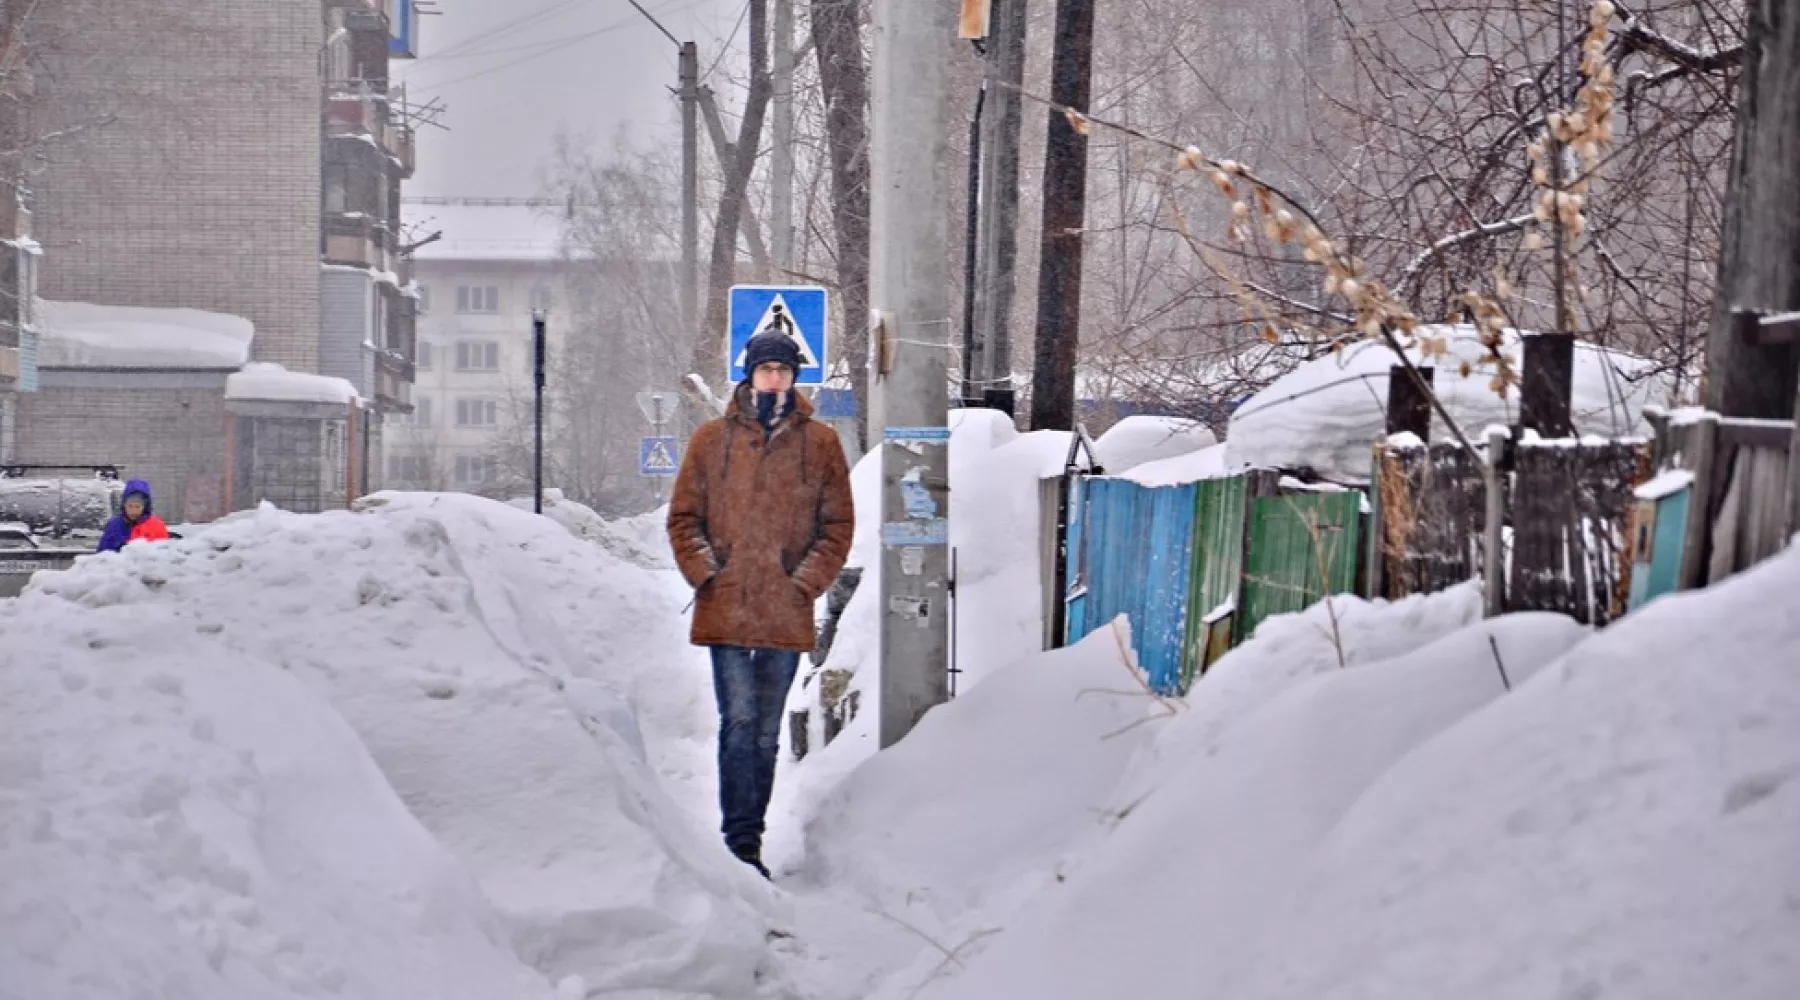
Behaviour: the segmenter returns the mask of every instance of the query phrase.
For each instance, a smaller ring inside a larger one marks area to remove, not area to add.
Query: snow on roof
[[[1226,449],[1223,443],[1171,457],[1149,461],[1132,467],[1120,477],[1147,487],[1174,486],[1230,476],[1241,470],[1232,469],[1226,465]]]
[[[1372,444],[1384,437],[1388,371],[1397,359],[1383,343],[1368,340],[1302,365],[1248,400],[1233,414],[1226,440],[1230,465],[1292,469],[1309,466],[1322,477],[1344,482],[1365,482],[1369,477]],[[1648,376],[1652,364],[1641,358],[1580,342],[1575,353],[1572,407],[1576,433],[1615,436],[1642,433],[1644,405],[1665,397],[1666,381]],[[1415,365],[1435,366],[1434,390],[1466,434],[1491,424],[1511,424],[1517,409],[1517,388],[1503,398],[1491,389],[1492,369],[1460,374],[1460,363],[1479,359],[1483,351],[1472,326],[1421,327],[1420,336],[1443,336],[1448,342],[1449,356],[1432,362],[1415,349],[1408,352]],[[1522,354],[1519,334],[1509,330],[1504,350],[1517,362]],[[1433,440],[1449,438],[1443,420],[1433,413]]]
[[[1218,444],[1217,438],[1210,429],[1193,420],[1174,417],[1137,415],[1124,418],[1103,433],[1094,444],[1100,463],[1108,473],[1118,474],[1146,463],[1187,455]]]
[[[253,363],[245,366],[243,370],[227,378],[226,396],[227,400],[243,400],[343,404],[355,403],[359,395],[351,383],[341,378],[305,373],[290,372],[277,363]]]
[[[242,317],[193,309],[121,306],[39,299],[40,367],[54,368],[237,369],[248,360],[255,326]]]
[[[442,231],[442,238],[419,248],[414,254],[416,260],[471,261],[553,261],[560,258],[562,243],[562,227],[559,215],[551,210],[522,206],[500,205],[433,205],[404,205],[403,220],[405,225],[418,229],[414,239]]]

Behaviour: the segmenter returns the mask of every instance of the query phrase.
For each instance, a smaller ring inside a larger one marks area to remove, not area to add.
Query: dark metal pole
[[[1075,376],[1079,335],[1087,156],[1087,139],[1060,111],[1049,111],[1044,174],[1037,322],[1038,329],[1032,388],[1031,429],[1074,430]],[[1085,112],[1090,100],[1092,43],[1096,5],[1090,0],[1056,0],[1051,97],[1057,104]]]
[[[546,384],[546,314],[542,308],[533,311],[534,343],[534,393],[535,397],[534,434],[534,512],[541,514],[543,501],[543,445],[544,395]]]
[[[980,218],[986,207],[981,204],[981,174],[982,120],[988,85],[984,82],[977,92],[977,97],[969,128],[967,213],[965,234],[963,344],[962,365],[962,398],[964,407],[980,406],[983,400],[980,381],[984,371],[985,331],[978,333],[977,312],[978,261],[979,251],[978,235]]]

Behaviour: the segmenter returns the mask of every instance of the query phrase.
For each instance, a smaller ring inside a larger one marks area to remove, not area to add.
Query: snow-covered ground
[[[0,610],[0,1000],[76,997],[629,998],[1421,998],[1791,998],[1800,969],[1800,620],[1787,613],[1800,582],[1800,550],[1704,593],[1669,596],[1599,635],[1545,614],[1484,620],[1472,586],[1390,605],[1345,598],[1266,623],[1176,702],[1152,698],[1134,676],[1122,620],[1064,651],[1036,653],[1036,477],[1061,467],[1068,440],[963,415],[951,466],[965,599],[962,692],[889,752],[872,753],[873,684],[853,729],[778,777],[769,851],[778,882],[766,886],[716,843],[710,686],[703,653],[685,645],[685,587],[661,558],[658,516],[608,523],[557,497],[545,517],[472,497],[383,494],[352,514],[240,514],[183,540],[89,558]],[[873,581],[853,600],[831,662],[873,677]],[[871,475],[854,472],[867,528]]]

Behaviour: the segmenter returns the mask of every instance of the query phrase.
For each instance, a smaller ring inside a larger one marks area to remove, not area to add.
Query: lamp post
[[[532,317],[534,334],[534,403],[535,407],[534,424],[534,513],[542,514],[543,503],[543,445],[544,395],[546,384],[546,311],[541,308],[533,309]]]

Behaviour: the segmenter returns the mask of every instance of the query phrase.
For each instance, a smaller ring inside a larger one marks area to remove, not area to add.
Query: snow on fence
[[[1430,445],[1402,436],[1375,448],[1374,503],[1359,491],[1302,482],[1264,469],[1180,485],[1149,486],[1110,476],[1074,476],[1065,489],[1042,490],[1044,524],[1066,524],[1062,540],[1065,567],[1054,597],[1063,604],[1064,628],[1048,644],[1071,644],[1123,612],[1131,620],[1134,649],[1150,686],[1160,693],[1181,692],[1225,650],[1249,637],[1269,616],[1303,610],[1330,594],[1361,593],[1393,599],[1446,589],[1483,576],[1487,561],[1487,462],[1450,443]],[[1634,488],[1649,478],[1649,443],[1637,440],[1540,440],[1529,436],[1504,454],[1498,484],[1504,518],[1500,591],[1504,611],[1558,611],[1586,624],[1604,625],[1625,613],[1630,593]]]

